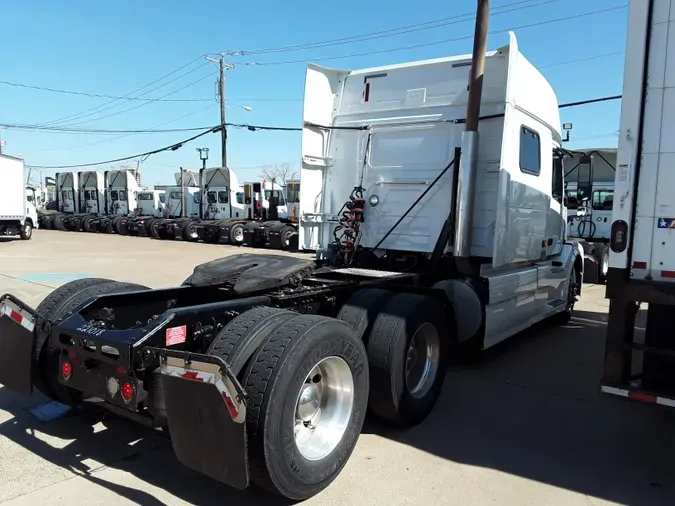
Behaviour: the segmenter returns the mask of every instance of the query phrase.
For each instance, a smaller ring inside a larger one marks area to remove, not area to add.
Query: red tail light
[[[126,403],[130,403],[133,399],[135,394],[135,388],[133,384],[129,382],[125,382],[122,386],[120,390],[121,397]]]
[[[63,360],[61,364],[61,371],[62,377],[65,381],[69,380],[72,374],[72,367],[71,363],[67,360]]]
[[[627,242],[628,226],[626,222],[622,220],[618,220],[613,223],[611,227],[610,246],[611,250],[617,253],[623,252],[627,247]]]

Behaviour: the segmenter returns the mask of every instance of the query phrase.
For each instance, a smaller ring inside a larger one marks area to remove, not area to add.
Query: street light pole
[[[206,169],[206,161],[208,160],[208,156],[209,148],[196,148],[200,155],[200,158],[202,162],[202,169]]]

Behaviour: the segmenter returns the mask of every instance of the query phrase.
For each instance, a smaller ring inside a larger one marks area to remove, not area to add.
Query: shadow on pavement
[[[37,396],[29,399],[16,396],[4,388],[0,388],[0,409],[10,412],[14,417],[0,425],[0,435],[6,438],[48,462],[69,470],[92,483],[109,490],[117,495],[142,506],[155,506],[166,504],[149,493],[137,488],[102,479],[97,472],[107,467],[128,473],[138,480],[163,490],[172,495],[189,503],[207,506],[226,503],[232,505],[242,504],[279,505],[288,503],[254,487],[244,491],[235,490],[189,469],[178,462],[168,439],[153,431],[119,419],[90,410],[75,412],[49,422],[42,422],[17,406],[21,402],[33,400],[32,405],[42,401]],[[67,442],[65,446],[53,445],[43,439],[49,438]],[[49,486],[55,483],[47,483],[43,486]]]
[[[456,360],[450,368],[438,406],[426,422],[407,432],[386,431],[367,422],[365,430],[458,463],[489,468],[601,499],[632,505],[675,504],[675,414],[657,407],[599,395],[606,326],[598,313],[578,311],[577,318],[563,328],[542,324],[483,353],[477,360]],[[0,410],[10,411],[15,417],[0,425],[0,434],[31,452],[137,504],[152,506],[165,504],[150,493],[103,479],[95,472],[105,466],[127,472],[134,477],[190,503],[202,505],[239,504],[282,504],[275,498],[254,488],[241,493],[188,469],[176,460],[169,441],[153,432],[111,417],[102,418],[105,430],[94,429],[102,416],[88,411],[43,424],[17,407],[17,398],[0,387]],[[35,431],[69,442],[59,449],[34,435]],[[97,463],[93,468],[86,462],[90,459]]]
[[[675,414],[658,406],[626,401],[599,393],[606,327],[599,313],[574,311],[579,318],[562,327],[541,324],[489,350],[473,361],[458,361],[450,368],[439,403],[430,417],[418,427],[405,432],[386,431],[369,425],[365,430],[459,463],[494,469],[590,496],[623,504],[646,505],[675,504]]]

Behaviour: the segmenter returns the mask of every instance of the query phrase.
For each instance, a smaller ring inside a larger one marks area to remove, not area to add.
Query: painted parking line
[[[20,281],[31,283],[58,284],[65,283],[79,279],[92,277],[92,274],[78,273],[33,273],[28,275],[23,276],[16,278]]]

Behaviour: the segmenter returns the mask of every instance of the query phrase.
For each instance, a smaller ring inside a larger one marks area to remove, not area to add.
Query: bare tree
[[[279,185],[284,186],[287,180],[296,179],[297,175],[296,171],[292,170],[289,163],[283,163],[281,164],[267,165],[260,167],[260,177],[271,181]]]

